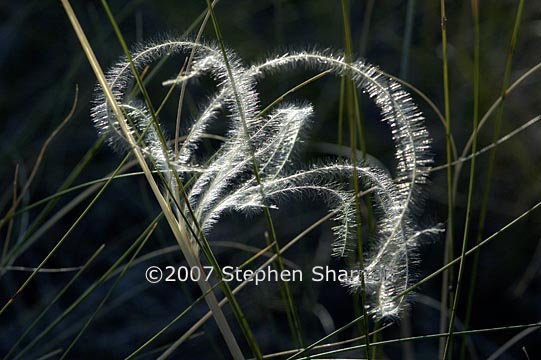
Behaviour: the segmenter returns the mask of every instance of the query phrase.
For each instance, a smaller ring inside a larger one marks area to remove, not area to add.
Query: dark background
[[[48,149],[28,194],[23,199],[21,208],[54,193],[98,138],[88,115],[95,78],[59,1],[8,2],[0,5],[0,213],[3,217],[10,205],[15,167],[19,164],[19,183],[25,183],[43,143],[70,110],[77,84],[79,88],[78,106],[72,119]],[[288,49],[344,49],[344,39],[340,1],[241,1],[221,0],[215,10],[226,44],[248,63]],[[106,305],[71,352],[71,358],[117,358],[128,355],[190,304],[200,294],[193,284],[146,284],[143,271],[150,265],[181,264],[180,252],[173,251],[129,269]],[[158,213],[158,207],[142,176],[114,181],[45,267],[50,268],[81,266],[102,243],[107,247],[93,265],[43,318],[29,339],[49,325],[124,252]],[[541,287],[539,267],[541,219],[536,211],[482,249],[471,324],[472,329],[538,322],[541,316]],[[443,92],[439,1],[417,1],[408,68],[402,67],[406,1],[376,1],[364,41],[366,2],[351,1],[351,21],[354,52],[389,73],[400,76],[421,90],[443,111]],[[538,123],[498,148],[484,237],[496,232],[540,199],[540,128]],[[447,5],[452,129],[460,152],[471,132],[473,96],[473,24],[469,2],[449,1]],[[110,4],[128,44],[183,34],[205,8],[203,1],[111,1]],[[481,115],[499,96],[518,1],[485,1],[481,3]],[[337,328],[354,319],[353,297],[336,284],[304,282],[291,284],[308,344],[326,335],[321,316],[323,308]],[[244,289],[238,298],[264,353],[294,348],[276,283]],[[31,322],[70,279],[73,273],[39,274],[0,319],[0,354],[7,352]],[[329,77],[292,95],[290,99],[307,99],[313,103],[317,114],[307,142],[336,142],[340,81]],[[103,68],[113,64],[123,52],[99,1],[79,1],[72,4]],[[384,340],[408,335],[403,330],[411,326],[411,336],[438,333],[439,305],[429,306],[440,299],[441,276],[423,286],[409,316],[383,333]],[[512,82],[541,60],[541,4],[530,0],[525,7],[511,75]],[[114,282],[109,279],[26,355],[30,359],[68,345]],[[307,272],[315,265],[342,267],[343,261],[330,258],[331,224],[327,223],[309,234],[285,256]],[[282,245],[327,212],[323,204],[315,199],[284,203],[273,215]],[[87,197],[40,235],[9,266],[37,267],[92,199]],[[539,73],[534,74],[506,99],[503,135],[540,113]],[[234,241],[261,248],[264,244],[265,218],[233,215],[222,220],[210,236],[211,241]],[[378,113],[366,99],[361,100],[369,152],[393,170],[393,150],[388,129],[378,121]],[[223,358],[224,345],[212,320],[199,333],[180,347],[174,358]],[[434,172],[422,221],[428,224],[445,223],[447,215],[446,171]],[[106,176],[117,166],[121,157],[103,145],[74,182],[80,184]],[[432,149],[437,166],[445,162],[445,130],[423,99],[413,95],[426,117],[426,125],[434,141]],[[272,77],[259,86],[264,104],[309,76],[304,73]],[[474,334],[471,338],[479,358],[486,358],[519,331]],[[173,342],[208,310],[200,304],[156,341],[150,350]],[[439,268],[443,260],[443,237],[422,248],[419,275],[424,276]],[[24,240],[43,205],[16,216],[9,245]],[[539,330],[514,345],[501,359],[524,359],[523,345],[533,360],[539,355]],[[3,306],[30,273],[11,270],[0,277],[0,301]],[[462,236],[469,166],[464,166],[456,200],[456,222],[457,246]],[[471,236],[475,236],[488,155],[479,157]],[[159,83],[176,73],[184,60],[177,58],[169,62],[148,90],[157,102],[164,93]],[[242,250],[213,245],[221,265],[237,265],[251,256]],[[145,247],[143,254],[176,244],[164,222]],[[437,339],[411,342],[416,359],[434,359],[437,352]],[[212,90],[204,80],[193,91],[186,103],[191,110]],[[176,108],[174,99],[160,117],[172,132]],[[62,197],[43,223],[84,190],[78,190]],[[389,345],[382,349],[389,358],[403,358],[404,345]],[[480,134],[481,145],[492,142],[494,115]],[[531,266],[534,275],[520,293],[516,289]],[[321,154],[306,152],[299,154],[299,162],[317,158]],[[343,340],[358,334],[350,329],[332,340]],[[216,38],[209,22],[203,37]],[[236,331],[242,337],[229,308],[225,309]],[[1,231],[2,248],[6,238],[6,228]],[[457,316],[465,316],[462,305]]]

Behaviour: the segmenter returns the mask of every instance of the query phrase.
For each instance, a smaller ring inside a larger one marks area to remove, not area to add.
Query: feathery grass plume
[[[363,271],[374,314],[378,318],[398,315],[406,301],[396,296],[413,283],[411,271],[420,237],[441,231],[437,229],[418,229],[414,217],[422,202],[420,185],[425,184],[432,160],[429,154],[430,139],[423,123],[423,117],[408,94],[395,82],[384,76],[374,67],[359,61],[351,64],[329,53],[297,52],[269,59],[259,64],[248,67],[229,49],[228,56],[233,79],[229,78],[226,65],[217,45],[186,41],[167,40],[138,48],[133,55],[134,65],[140,70],[166,54],[179,53],[195,50],[195,61],[189,73],[163,83],[179,84],[207,73],[218,82],[218,92],[201,110],[199,117],[193,121],[176,155],[162,138],[163,130],[154,122],[144,104],[128,97],[132,77],[127,60],[122,60],[108,72],[109,85],[128,116],[127,122],[134,133],[142,134],[142,149],[159,171],[165,174],[174,192],[178,190],[173,171],[183,180],[186,172],[191,172],[195,178],[188,190],[188,201],[195,214],[194,220],[207,233],[223,213],[233,210],[247,212],[260,210],[265,206],[276,207],[279,201],[308,192],[324,199],[336,216],[334,255],[345,256],[354,244],[356,194],[342,186],[340,180],[353,174],[354,165],[364,188],[372,190],[378,216],[376,241],[368,252]],[[394,181],[383,169],[368,164],[320,163],[301,169],[290,162],[291,155],[298,146],[301,135],[310,123],[313,111],[310,104],[283,104],[264,116],[258,116],[259,104],[255,84],[269,74],[300,67],[322,71],[330,70],[339,76],[349,74],[359,89],[370,96],[381,110],[383,121],[389,124],[396,149],[397,168]],[[229,126],[224,143],[205,165],[196,163],[193,155],[210,123],[224,110],[229,114]],[[106,135],[112,145],[122,142],[114,117],[102,93],[98,88],[92,113],[93,120],[100,133]],[[353,277],[344,284],[353,289],[360,288],[360,279]],[[260,173],[261,186],[256,180],[251,155],[252,151]],[[236,99],[232,82],[238,94]]]

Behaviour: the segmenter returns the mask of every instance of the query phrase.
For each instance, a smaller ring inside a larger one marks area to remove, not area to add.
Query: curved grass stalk
[[[345,344],[357,342],[365,339],[365,334],[357,337],[345,340],[332,343],[324,344],[317,346],[313,347],[314,350],[317,350],[332,347],[343,345]],[[287,350],[276,353],[268,354],[263,355],[263,359],[269,359],[278,357],[282,358],[283,356],[298,353],[302,349],[294,349],[290,350]],[[392,325],[392,323],[387,323],[389,324],[384,325],[373,331],[367,335],[372,336],[379,334],[384,330]]]
[[[487,333],[491,332],[506,331],[518,329],[532,329],[532,331],[539,329],[541,326],[541,321],[527,324],[507,326],[459,331],[455,332],[456,335],[463,335]],[[403,338],[386,340],[373,343],[372,345],[381,345],[401,343],[410,341],[414,341],[438,338],[444,338],[450,335],[448,333],[435,333],[437,334],[432,334]],[[340,353],[354,350],[363,349],[366,345],[362,344],[358,345],[310,355],[309,357],[303,357],[298,359],[320,358],[322,356],[336,355]]]
[[[470,160],[473,158],[485,153],[509,140],[516,135],[522,132],[541,120],[541,115],[538,115],[528,121],[514,130],[503,136],[498,139],[494,142],[484,147],[476,152],[466,156],[462,156],[457,159],[450,164],[453,166],[458,165]],[[431,169],[431,172],[445,169],[449,166],[445,163],[444,165],[436,166]]]
[[[527,79],[537,71],[541,70],[541,62],[531,68],[522,75],[510,86],[503,92],[490,107],[480,120],[478,127],[478,132],[482,128],[489,119],[496,109],[499,109],[506,96],[513,92],[521,83]],[[461,155],[461,157],[465,157],[470,150],[472,145],[473,139],[471,135],[467,142]],[[459,169],[456,170],[459,171]]]

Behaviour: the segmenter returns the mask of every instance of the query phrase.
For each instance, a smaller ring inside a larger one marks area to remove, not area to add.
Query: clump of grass
[[[350,63],[339,56],[324,52],[297,52],[273,57],[253,66],[245,66],[232,50],[227,50],[230,72],[217,45],[170,39],[138,47],[131,56],[135,69],[139,71],[166,55],[195,51],[195,57],[190,71],[163,83],[179,85],[208,73],[218,84],[217,94],[201,107],[200,115],[192,121],[176,153],[163,136],[164,131],[144,103],[129,96],[133,79],[129,59],[121,60],[107,73],[107,84],[127,116],[119,119],[111,110],[101,88],[97,88],[92,115],[93,120],[101,135],[107,136],[109,143],[117,148],[130,146],[121,132],[119,122],[124,122],[133,137],[142,139],[139,149],[164,177],[171,192],[175,211],[185,214],[190,225],[208,233],[222,214],[232,210],[250,213],[277,206],[284,198],[307,192],[322,198],[337,215],[333,251],[335,256],[346,256],[355,244],[355,194],[340,184],[340,179],[356,173],[367,189],[371,189],[379,215],[376,238],[364,260],[364,274],[373,314],[378,318],[398,316],[405,303],[403,298],[395,297],[413,284],[412,267],[416,261],[416,250],[422,236],[439,232],[439,228],[419,229],[415,216],[422,205],[421,186],[426,183],[432,160],[429,154],[430,141],[423,123],[423,117],[407,92],[398,84],[380,73],[378,69],[361,61]],[[290,162],[291,154],[299,148],[299,143],[310,124],[313,110],[309,104],[282,104],[266,114],[260,113],[256,82],[276,72],[302,68],[333,72],[338,76],[349,74],[357,87],[370,96],[381,110],[383,121],[389,124],[396,147],[395,156],[397,163],[396,178],[392,179],[384,170],[367,163],[351,164],[344,162],[321,163],[301,166]],[[224,143],[214,155],[206,161],[195,159],[194,155],[207,129],[221,111],[228,112],[230,123]],[[347,280],[346,285],[357,291],[362,281],[358,276]],[[180,191],[186,191],[186,202],[177,203]],[[197,240],[190,236],[190,245],[197,254]],[[253,170],[252,151],[258,168],[258,174]],[[178,183],[189,179],[185,186]]]

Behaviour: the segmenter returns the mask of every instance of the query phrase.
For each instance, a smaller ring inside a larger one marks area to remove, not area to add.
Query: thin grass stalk
[[[353,109],[354,107],[355,120],[357,133],[357,137],[359,144],[358,148],[360,148],[362,155],[362,162],[366,162],[368,154],[367,147],[367,143],[365,135],[365,132],[361,115],[361,106],[359,100],[359,96],[358,91],[354,83],[351,81],[351,86],[352,96],[354,104]],[[368,196],[365,200],[366,204],[367,216],[367,223],[368,231],[369,235],[373,235],[375,231],[376,223],[374,212],[374,207],[371,200]]]
[[[321,349],[338,346],[350,343],[358,342],[358,341],[363,339],[364,336],[360,336],[332,343],[325,344],[318,346],[314,347],[314,350]],[[268,359],[278,357],[284,357],[282,356],[293,354],[301,350],[302,349],[294,349],[290,350],[287,350],[275,353],[265,354],[263,358]],[[387,325],[383,326],[378,329],[372,331],[369,335],[375,338],[376,334],[393,325],[388,323]]]
[[[354,84],[350,76],[344,76],[346,92],[346,98],[341,97],[342,100],[346,100],[348,113],[351,152],[353,167],[353,185],[355,193],[359,193],[359,188],[357,166],[358,163],[356,154],[357,146],[357,129],[360,133],[360,140],[364,147],[365,147],[362,130],[362,126],[358,101],[354,101],[357,97]],[[361,271],[361,291],[360,295],[361,303],[361,311],[358,310],[358,304],[354,304],[357,313],[363,314],[363,320],[360,324],[361,334],[365,335],[364,339],[366,344],[366,354],[368,359],[371,359],[370,351],[369,326],[366,311],[366,289],[364,275]],[[345,60],[348,64],[352,62],[352,46],[349,5],[349,0],[341,0],[344,31],[345,45]],[[363,241],[361,223],[360,201],[357,196],[355,200],[356,214],[356,226],[357,248],[360,269],[364,269]],[[366,147],[362,152],[366,155]]]
[[[485,125],[489,118],[499,107],[506,97],[510,95],[520,84],[531,76],[537,71],[541,70],[541,63],[538,63],[523,74],[510,86],[506,89],[503,96],[499,96],[496,100],[490,107],[480,120],[479,125],[479,130]],[[461,157],[465,157],[471,148],[471,144],[473,140],[470,136],[462,153]],[[457,171],[454,173],[459,172],[460,166],[457,166]],[[455,178],[454,182],[456,187],[457,178]]]
[[[296,332],[295,327],[296,329],[295,321],[293,317],[292,313],[287,305],[286,310],[286,315],[289,327],[292,335],[295,336]],[[270,241],[269,233],[266,231],[264,235],[266,245],[271,247],[273,249],[273,253],[276,254],[279,252],[279,248],[276,247],[275,242]],[[287,295],[286,291],[284,287],[280,281],[278,288],[279,288],[280,297],[285,304],[288,304]],[[278,271],[281,271],[278,264],[273,263],[273,268]],[[295,337],[296,341],[294,341],[298,343],[297,337]],[[297,346],[301,346],[299,343]]]
[[[520,27],[524,3],[524,0],[520,0],[517,10],[509,51],[507,55],[506,67],[502,84],[501,99],[496,117],[496,122],[493,137],[494,142],[498,141],[502,123],[506,92],[510,77],[511,69]],[[477,244],[481,240],[484,229],[488,207],[488,203],[493,174],[495,165],[496,151],[496,146],[490,150],[488,169],[483,188],[483,195],[476,239]],[[470,323],[474,296],[476,287],[478,266],[479,262],[479,252],[476,252],[474,256],[467,301],[466,314],[464,320],[464,325],[467,329]],[[465,359],[465,340],[462,344],[460,354],[461,359]],[[476,151],[472,150],[473,154]]]
[[[351,154],[353,164],[358,164],[357,153],[357,130],[360,126],[360,119],[354,115],[359,112],[355,110],[355,102],[353,99],[357,94],[353,88],[351,80],[346,80],[346,90],[349,119],[350,140]],[[360,293],[361,307],[361,313],[364,315],[361,323],[363,332],[361,334],[365,334],[366,350],[366,357],[371,360],[371,353],[369,331],[369,321],[366,315],[366,307],[367,303],[366,296],[366,286],[363,272],[361,272],[361,289]],[[363,246],[362,223],[360,201],[357,197],[355,201],[356,221],[357,254],[359,261],[359,267],[364,270],[364,255]],[[358,179],[358,175],[357,166],[354,166],[352,174],[353,180],[353,188],[356,194],[360,192],[360,187]],[[362,154],[367,154],[364,150]]]
[[[487,360],[495,360],[501,357],[505,353],[512,347],[516,344],[535,331],[539,330],[539,327],[527,327],[518,334],[514,336],[510,339],[487,358]],[[521,349],[526,352],[524,347]]]
[[[446,143],[446,158],[448,167],[447,172],[447,187],[448,209],[447,232],[445,248],[444,263],[454,260],[453,248],[454,244],[454,198],[452,188],[453,171],[451,166],[452,160],[452,140],[449,90],[448,58],[447,49],[447,21],[445,4],[445,0],[440,0],[441,22],[442,53],[444,104]],[[443,332],[446,326],[448,300],[453,302],[453,292],[449,288],[449,284],[454,283],[453,278],[453,272],[445,272],[442,281],[441,297],[440,332]],[[443,354],[444,343],[440,339],[440,359]]]
[[[541,322],[527,324],[507,326],[502,327],[488,328],[473,330],[457,331],[456,334],[460,335],[481,334],[493,332],[506,331],[520,329],[541,327]],[[431,334],[425,335],[406,338],[385,340],[374,345],[381,345],[394,344],[412,341],[426,340],[435,338],[448,337],[449,333],[438,333],[436,334]],[[336,355],[343,352],[361,349],[365,346],[363,345],[354,346],[311,355],[312,358],[318,358],[322,356]],[[307,359],[305,356],[300,359]]]
[[[370,22],[372,18],[372,14],[374,9],[374,0],[369,0],[366,2],[365,13],[363,19],[363,25],[361,35],[361,40],[359,50],[359,55],[364,58],[366,54],[366,49],[368,42],[368,35],[370,31]],[[359,102],[359,95],[357,90],[352,81],[351,88],[353,89],[355,104],[355,113],[358,125],[359,134],[358,135],[361,142],[361,150],[363,154],[363,161],[366,161],[367,154],[366,146],[366,142],[363,129],[363,125],[361,119],[361,106]],[[368,232],[370,235],[374,235],[376,224],[372,204],[368,196],[365,201],[368,214],[367,213]],[[381,325],[379,321],[374,321],[373,341],[378,341],[383,334],[379,331]],[[372,354],[374,358],[380,356],[381,349],[377,348],[373,348]],[[363,305],[366,301],[366,295],[362,301]],[[365,331],[369,330],[366,326]]]
[[[344,115],[345,93],[346,80],[345,77],[341,77],[340,84],[339,106],[338,121],[338,128],[337,141],[339,150],[338,159],[341,160],[342,158],[342,148],[344,145],[343,137],[344,131]]]
[[[10,209],[6,215],[3,220],[9,218],[7,222],[8,226],[5,237],[2,252],[0,259],[0,264],[4,264],[4,259],[8,251],[9,246],[11,239],[14,222],[14,218],[13,214],[17,207],[18,202],[17,200],[19,197],[17,191],[18,186],[19,168],[18,163],[15,168],[12,185],[13,188],[12,193],[12,205]],[[0,224],[0,231],[2,228],[2,224]]]
[[[372,16],[375,2],[375,0],[367,0],[366,3],[365,10],[362,23],[363,23],[359,50],[359,54],[361,57],[365,57],[366,49],[368,45],[369,37],[369,33]]]
[[[38,358],[35,359],[38,360],[46,360],[51,358],[61,353],[62,351],[62,349],[57,349],[43,355]]]
[[[444,359],[448,358],[452,355],[454,328],[455,318],[462,285],[465,255],[469,235],[474,187],[475,177],[476,154],[477,150],[479,114],[480,78],[480,36],[479,13],[479,5],[478,0],[472,0],[471,2],[474,27],[474,43],[473,96],[473,125],[472,129],[473,133],[472,153],[473,155],[471,159],[470,168],[466,213],[462,246],[457,281],[455,289],[455,295],[450,314],[448,332],[449,336],[447,337],[444,352]]]
[[[399,77],[404,80],[408,78],[409,64],[410,52],[412,37],[414,22],[416,0],[408,0],[407,4],[406,19],[405,27],[404,36],[402,44],[402,51],[400,68]]]
[[[474,154],[473,153],[467,156],[462,156],[456,160],[451,164],[454,166],[461,165],[465,162],[471,160],[475,154],[476,157],[487,152],[509,140],[516,135],[522,132],[541,120],[541,115],[538,115],[504,136],[503,136],[496,141],[484,147],[479,150]],[[444,165],[437,166],[431,169],[431,173],[432,172],[443,170],[447,168],[447,164],[442,164]],[[479,132],[479,126],[478,129]]]
[[[175,134],[174,153],[177,157],[179,151],[178,146],[180,134],[180,125],[182,113],[182,109],[186,90],[188,82],[183,82],[181,85],[181,89],[177,109],[177,114],[175,128]],[[205,27],[208,22],[210,15],[208,8],[205,12],[205,15],[201,25],[196,36],[195,41],[197,43],[199,42]],[[195,53],[195,48],[193,48],[190,53],[189,57],[186,62],[185,69],[180,71],[179,76],[183,72],[188,73],[191,69],[191,68]],[[212,9],[217,4],[218,0],[214,0],[211,5]],[[170,89],[172,89],[176,86],[172,85]]]

